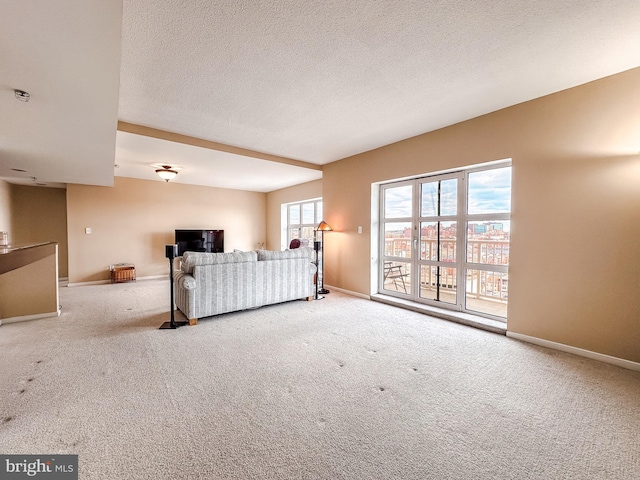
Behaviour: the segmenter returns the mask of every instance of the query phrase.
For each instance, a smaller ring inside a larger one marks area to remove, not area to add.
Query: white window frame
[[[303,228],[311,228],[314,230],[322,220],[323,209],[322,198],[322,197],[287,203],[281,205],[281,237],[282,241],[281,245],[281,249],[287,249],[289,246],[292,239],[297,237],[293,237],[290,235],[293,228],[299,228],[301,232]],[[303,217],[302,210],[304,204],[313,204],[314,210],[314,217],[315,223],[303,223]],[[299,205],[300,209],[300,223],[292,223],[289,215],[290,207]],[[309,247],[313,247],[313,238],[311,238]]]
[[[465,308],[466,284],[466,273],[468,269],[490,272],[508,273],[508,265],[474,263],[467,261],[468,222],[501,221],[510,222],[512,213],[469,214],[467,210],[468,198],[468,180],[470,174],[513,166],[510,158],[484,164],[466,167],[385,182],[378,184],[378,194],[372,197],[377,199],[378,248],[377,279],[376,293],[393,296],[436,307],[449,309],[498,320],[504,322],[506,318]],[[460,178],[457,195],[458,205],[457,214],[451,219],[457,223],[457,232],[464,232],[464,235],[458,235],[456,241],[457,261],[450,265],[456,268],[457,300],[455,304],[451,304],[420,298],[420,265],[431,265],[435,262],[420,259],[420,222],[432,220],[428,217],[421,217],[420,204],[420,184],[449,178]],[[401,222],[410,223],[412,228],[411,247],[411,259],[385,256],[385,225],[387,221],[384,214],[385,189],[409,185],[413,185],[413,205],[411,217],[394,218],[388,219],[390,223]],[[385,261],[409,263],[412,277],[411,290],[406,293],[384,289],[384,275]]]

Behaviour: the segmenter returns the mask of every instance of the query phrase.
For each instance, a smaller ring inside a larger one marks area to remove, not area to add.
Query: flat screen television
[[[217,252],[224,252],[224,230],[216,230],[212,229],[202,230],[191,229],[187,230],[181,229],[175,229],[175,243],[178,247],[178,256],[182,256],[187,251],[216,253]]]

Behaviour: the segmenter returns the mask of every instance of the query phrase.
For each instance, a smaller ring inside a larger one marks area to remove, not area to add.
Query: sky
[[[510,212],[511,200],[511,167],[504,167],[504,168],[482,171],[469,174],[469,179],[468,214],[494,213],[506,213]]]
[[[511,197],[511,167],[503,167],[501,168],[470,173],[468,177],[468,214],[503,213],[510,213]],[[457,182],[454,178],[445,180],[429,182],[424,184],[421,204],[423,215],[436,215],[437,183],[441,182],[441,213],[447,215],[456,215],[456,188]],[[412,185],[404,185],[385,189],[385,219],[412,217]]]

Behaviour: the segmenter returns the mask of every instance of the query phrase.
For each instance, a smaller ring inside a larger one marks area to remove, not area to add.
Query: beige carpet
[[[0,326],[0,454],[78,453],[81,479],[628,479],[640,479],[640,373],[515,341],[509,338],[334,292],[319,302],[300,301],[202,320],[197,326],[162,331],[157,328],[169,318],[168,281],[141,281],[137,283],[61,288],[62,316],[56,318]]]

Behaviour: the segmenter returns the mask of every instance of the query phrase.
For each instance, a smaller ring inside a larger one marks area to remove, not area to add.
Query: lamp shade
[[[332,231],[332,229],[324,220],[322,221],[321,221],[317,228],[318,231]]]
[[[174,171],[171,166],[167,165],[163,165],[161,169],[159,169],[155,170],[158,175],[167,182],[168,182],[174,178],[175,178],[178,173],[175,169]]]

